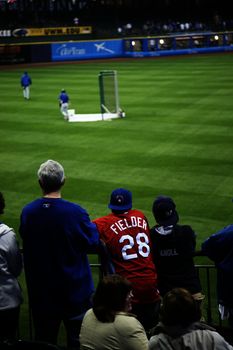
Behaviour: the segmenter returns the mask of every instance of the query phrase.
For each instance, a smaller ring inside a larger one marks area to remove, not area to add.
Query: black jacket
[[[194,265],[193,255],[194,256],[196,241],[196,237],[194,232],[190,226],[186,225],[176,225],[167,227],[159,226],[154,226],[151,230],[152,246],[154,258],[154,262],[156,266],[158,275],[158,287],[162,296],[172,289],[178,287],[187,289],[193,294],[201,292],[201,287],[198,275]]]

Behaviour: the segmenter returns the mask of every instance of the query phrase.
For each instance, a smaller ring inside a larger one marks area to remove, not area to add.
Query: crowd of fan
[[[233,30],[233,19],[224,19],[216,14],[211,20],[185,20],[184,18],[180,20],[171,20],[173,19],[165,20],[148,20],[144,22],[137,22],[133,23],[129,22],[128,23],[124,23],[117,28],[117,32],[123,36],[128,35],[138,35],[151,36],[164,34],[191,33],[196,33],[212,31],[229,31]]]
[[[107,15],[103,19],[99,12],[96,18],[86,14],[82,16],[82,10],[80,13],[69,10],[63,11],[42,11],[42,10],[27,12],[30,9],[25,9],[25,13],[12,9],[4,12],[0,6],[0,28],[8,29],[12,29],[28,27],[37,27],[41,28],[45,27],[78,26],[92,26],[94,37],[111,37],[132,35],[136,36],[154,36],[164,34],[215,31],[229,31],[233,30],[233,19],[228,16],[222,16],[217,13],[207,18],[186,18],[183,16],[171,18],[165,14],[160,18],[151,16],[147,19],[141,19],[137,15],[133,20],[130,14],[127,21],[127,14],[124,19],[117,17],[115,18],[113,12]]]
[[[179,217],[174,200],[166,195],[159,196],[153,201],[152,210],[156,224],[151,228],[146,217],[140,210],[133,209],[132,194],[128,189],[118,188],[112,191],[108,206],[111,213],[91,221],[87,212],[79,205],[62,199],[61,190],[65,182],[65,172],[61,164],[51,159],[39,165],[38,179],[42,192],[42,196],[24,207],[21,214],[19,231],[23,244],[23,261],[14,231],[5,224],[0,222],[0,341],[6,346],[16,341],[22,295],[18,280],[20,274],[24,268],[35,334],[35,341],[56,345],[60,326],[63,321],[67,336],[67,349],[94,349],[98,350],[111,349],[127,350],[140,349],[226,349],[233,350],[232,346],[213,328],[201,320],[204,297],[200,281],[194,263],[196,244],[196,235],[191,226],[179,224]],[[200,254],[206,255],[215,262],[218,271],[217,290],[219,309],[222,316],[228,319],[230,329],[233,330],[233,306],[232,302],[233,288],[233,225],[229,225],[203,242]],[[99,282],[95,291],[87,253],[98,253],[102,263],[103,278]],[[0,192],[0,214],[4,213],[5,199]]]

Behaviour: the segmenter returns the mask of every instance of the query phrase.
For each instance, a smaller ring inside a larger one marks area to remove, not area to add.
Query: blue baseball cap
[[[107,207],[113,210],[120,210],[118,211],[128,210],[132,208],[132,194],[131,192],[127,190],[122,188],[117,188],[119,189],[116,189],[111,193],[109,206]]]
[[[176,206],[172,198],[164,196],[158,196],[155,200],[153,204],[152,211],[156,221],[159,225],[163,226],[167,226],[174,225],[179,221],[179,217],[177,212],[176,210]]]

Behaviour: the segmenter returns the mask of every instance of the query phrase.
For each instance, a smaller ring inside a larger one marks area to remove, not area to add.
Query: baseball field
[[[108,213],[107,205],[111,191],[119,186],[132,190],[134,207],[142,210],[147,216],[151,226],[155,223],[151,212],[152,202],[156,196],[162,194],[171,196],[176,202],[181,224],[190,224],[197,233],[197,250],[205,238],[233,221],[233,72],[233,54],[214,54],[165,58],[76,62],[50,65],[12,66],[0,67],[0,94],[1,98],[0,117],[0,189],[4,194],[6,201],[6,209],[2,220],[14,228],[17,234],[21,210],[24,205],[41,195],[36,176],[39,165],[47,159],[55,159],[64,165],[67,181],[62,194],[66,199],[77,202],[87,209],[92,219]],[[58,96],[61,89],[65,88],[70,97],[71,103],[70,107],[81,113],[100,113],[99,100],[98,75],[101,70],[117,70],[118,76],[120,104],[126,113],[126,118],[116,120],[81,123],[71,123],[64,121],[58,106]],[[29,101],[24,100],[20,84],[20,77],[26,69],[32,78],[31,97]],[[26,288],[23,275],[21,281],[25,298],[21,315],[21,333],[24,338],[28,336],[28,323]],[[206,258],[195,258],[198,264],[210,263]],[[96,261],[96,257],[90,257],[91,261]]]

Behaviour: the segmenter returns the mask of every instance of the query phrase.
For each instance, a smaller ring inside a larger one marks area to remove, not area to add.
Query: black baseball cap
[[[164,226],[174,225],[179,221],[179,217],[177,212],[176,210],[176,206],[172,198],[165,196],[158,196],[155,200],[153,204],[152,211],[156,221],[159,225]]]
[[[111,193],[109,206],[107,207],[113,210],[120,210],[118,211],[128,210],[132,208],[132,193],[128,190],[121,188],[117,188],[119,189],[116,189]]]

